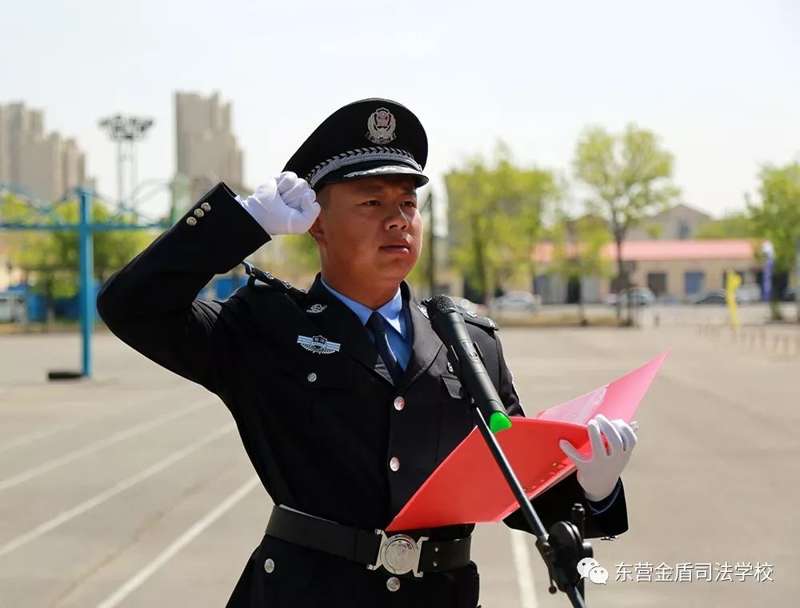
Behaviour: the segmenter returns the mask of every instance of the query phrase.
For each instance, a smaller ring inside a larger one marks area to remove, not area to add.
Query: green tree
[[[650,215],[666,209],[678,195],[678,190],[671,181],[673,169],[673,155],[661,146],[656,135],[650,131],[629,124],[623,133],[616,135],[598,127],[589,128],[582,135],[577,144],[573,166],[576,177],[589,188],[591,195],[587,202],[590,211],[604,217],[616,245],[618,286],[624,289],[629,286],[628,275],[622,255],[622,247],[629,229],[639,224]],[[626,324],[632,324],[630,301],[628,297],[629,303]],[[616,316],[621,317],[619,304]]]
[[[749,214],[746,212],[732,212],[725,214],[722,218],[706,222],[699,226],[696,234],[697,238],[706,239],[720,239],[751,238],[756,236],[756,227]]]
[[[759,189],[760,201],[747,201],[748,212],[754,226],[756,234],[770,241],[775,249],[774,272],[792,272],[795,267],[795,249],[800,238],[800,162],[795,162],[782,166],[765,165],[759,174],[760,184]],[[773,290],[771,301],[772,318],[778,321],[781,317],[777,291]]]
[[[285,264],[286,268],[274,268],[270,271],[280,274],[302,275],[315,273],[319,270],[320,266],[318,247],[313,237],[309,233],[297,234],[281,235],[280,246],[285,252]]]
[[[481,159],[474,159],[461,168],[451,171],[445,176],[451,232],[452,260],[454,265],[480,293],[484,302],[497,286],[514,277],[524,275],[530,285],[535,272],[532,251],[542,232],[542,219],[548,206],[560,197],[561,189],[554,174],[548,170],[536,168],[520,168],[513,163],[508,148],[500,144],[493,164],[489,165]]]
[[[564,208],[559,208],[556,213],[556,220],[549,232],[554,246],[552,270],[566,281],[575,280],[581,281],[584,277],[606,276],[610,274],[609,262],[602,255],[604,246],[611,240],[604,219],[595,215],[587,214],[576,217],[571,216]],[[587,325],[582,288],[579,292],[578,306],[581,325]]]

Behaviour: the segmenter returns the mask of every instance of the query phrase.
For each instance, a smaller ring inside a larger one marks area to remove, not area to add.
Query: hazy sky
[[[119,111],[154,117],[156,124],[139,148],[139,178],[168,178],[174,171],[173,91],[218,92],[234,104],[234,128],[245,154],[245,182],[254,186],[264,177],[278,173],[289,156],[318,123],[339,106],[361,97],[380,96],[396,99],[416,112],[427,129],[430,145],[428,171],[441,191],[440,175],[474,154],[490,154],[499,137],[509,144],[517,161],[569,172],[576,139],[586,124],[598,124],[617,131],[630,121],[656,131],[676,159],[676,179],[686,202],[716,214],[743,206],[743,192],[753,191],[760,163],[784,163],[800,156],[800,4],[794,0],[628,2],[612,1],[445,2],[406,0],[402,2],[226,2],[149,0],[137,2],[27,0],[6,5],[0,42],[0,103],[19,100],[46,110],[46,128],[77,137],[101,192],[116,194],[114,147],[96,125],[99,118]]]

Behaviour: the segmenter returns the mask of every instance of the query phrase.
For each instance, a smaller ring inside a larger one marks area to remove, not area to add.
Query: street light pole
[[[118,204],[122,205],[125,201],[124,184],[124,166],[126,161],[130,163],[129,172],[129,187],[132,192],[137,175],[135,145],[137,141],[141,140],[154,123],[153,119],[149,118],[133,116],[124,116],[119,113],[99,121],[99,126],[107,131],[112,141],[117,144],[117,184]]]

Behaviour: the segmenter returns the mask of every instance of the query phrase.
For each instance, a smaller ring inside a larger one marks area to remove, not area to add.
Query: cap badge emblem
[[[327,305],[317,303],[312,305],[306,310],[307,313],[316,314],[323,312],[327,307]]]
[[[323,336],[319,335],[310,337],[299,335],[296,342],[305,349],[316,354],[331,354],[339,351],[341,345],[338,343],[330,341]]]
[[[375,110],[370,116],[367,122],[368,131],[366,135],[367,139],[373,143],[378,144],[385,144],[393,141],[395,137],[396,119],[388,109],[382,107]]]

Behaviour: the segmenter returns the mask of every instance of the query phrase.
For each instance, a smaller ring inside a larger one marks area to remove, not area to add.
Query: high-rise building
[[[184,181],[189,187],[190,204],[219,181],[224,181],[233,189],[237,191],[243,190],[243,154],[232,131],[232,112],[231,103],[221,103],[218,92],[206,97],[195,93],[175,92],[175,98],[177,181]]]
[[[51,201],[61,199],[70,189],[86,184],[85,156],[73,139],[64,139],[57,132],[45,133],[43,111],[26,108],[23,102],[0,105],[0,181],[20,189],[36,198]]]

